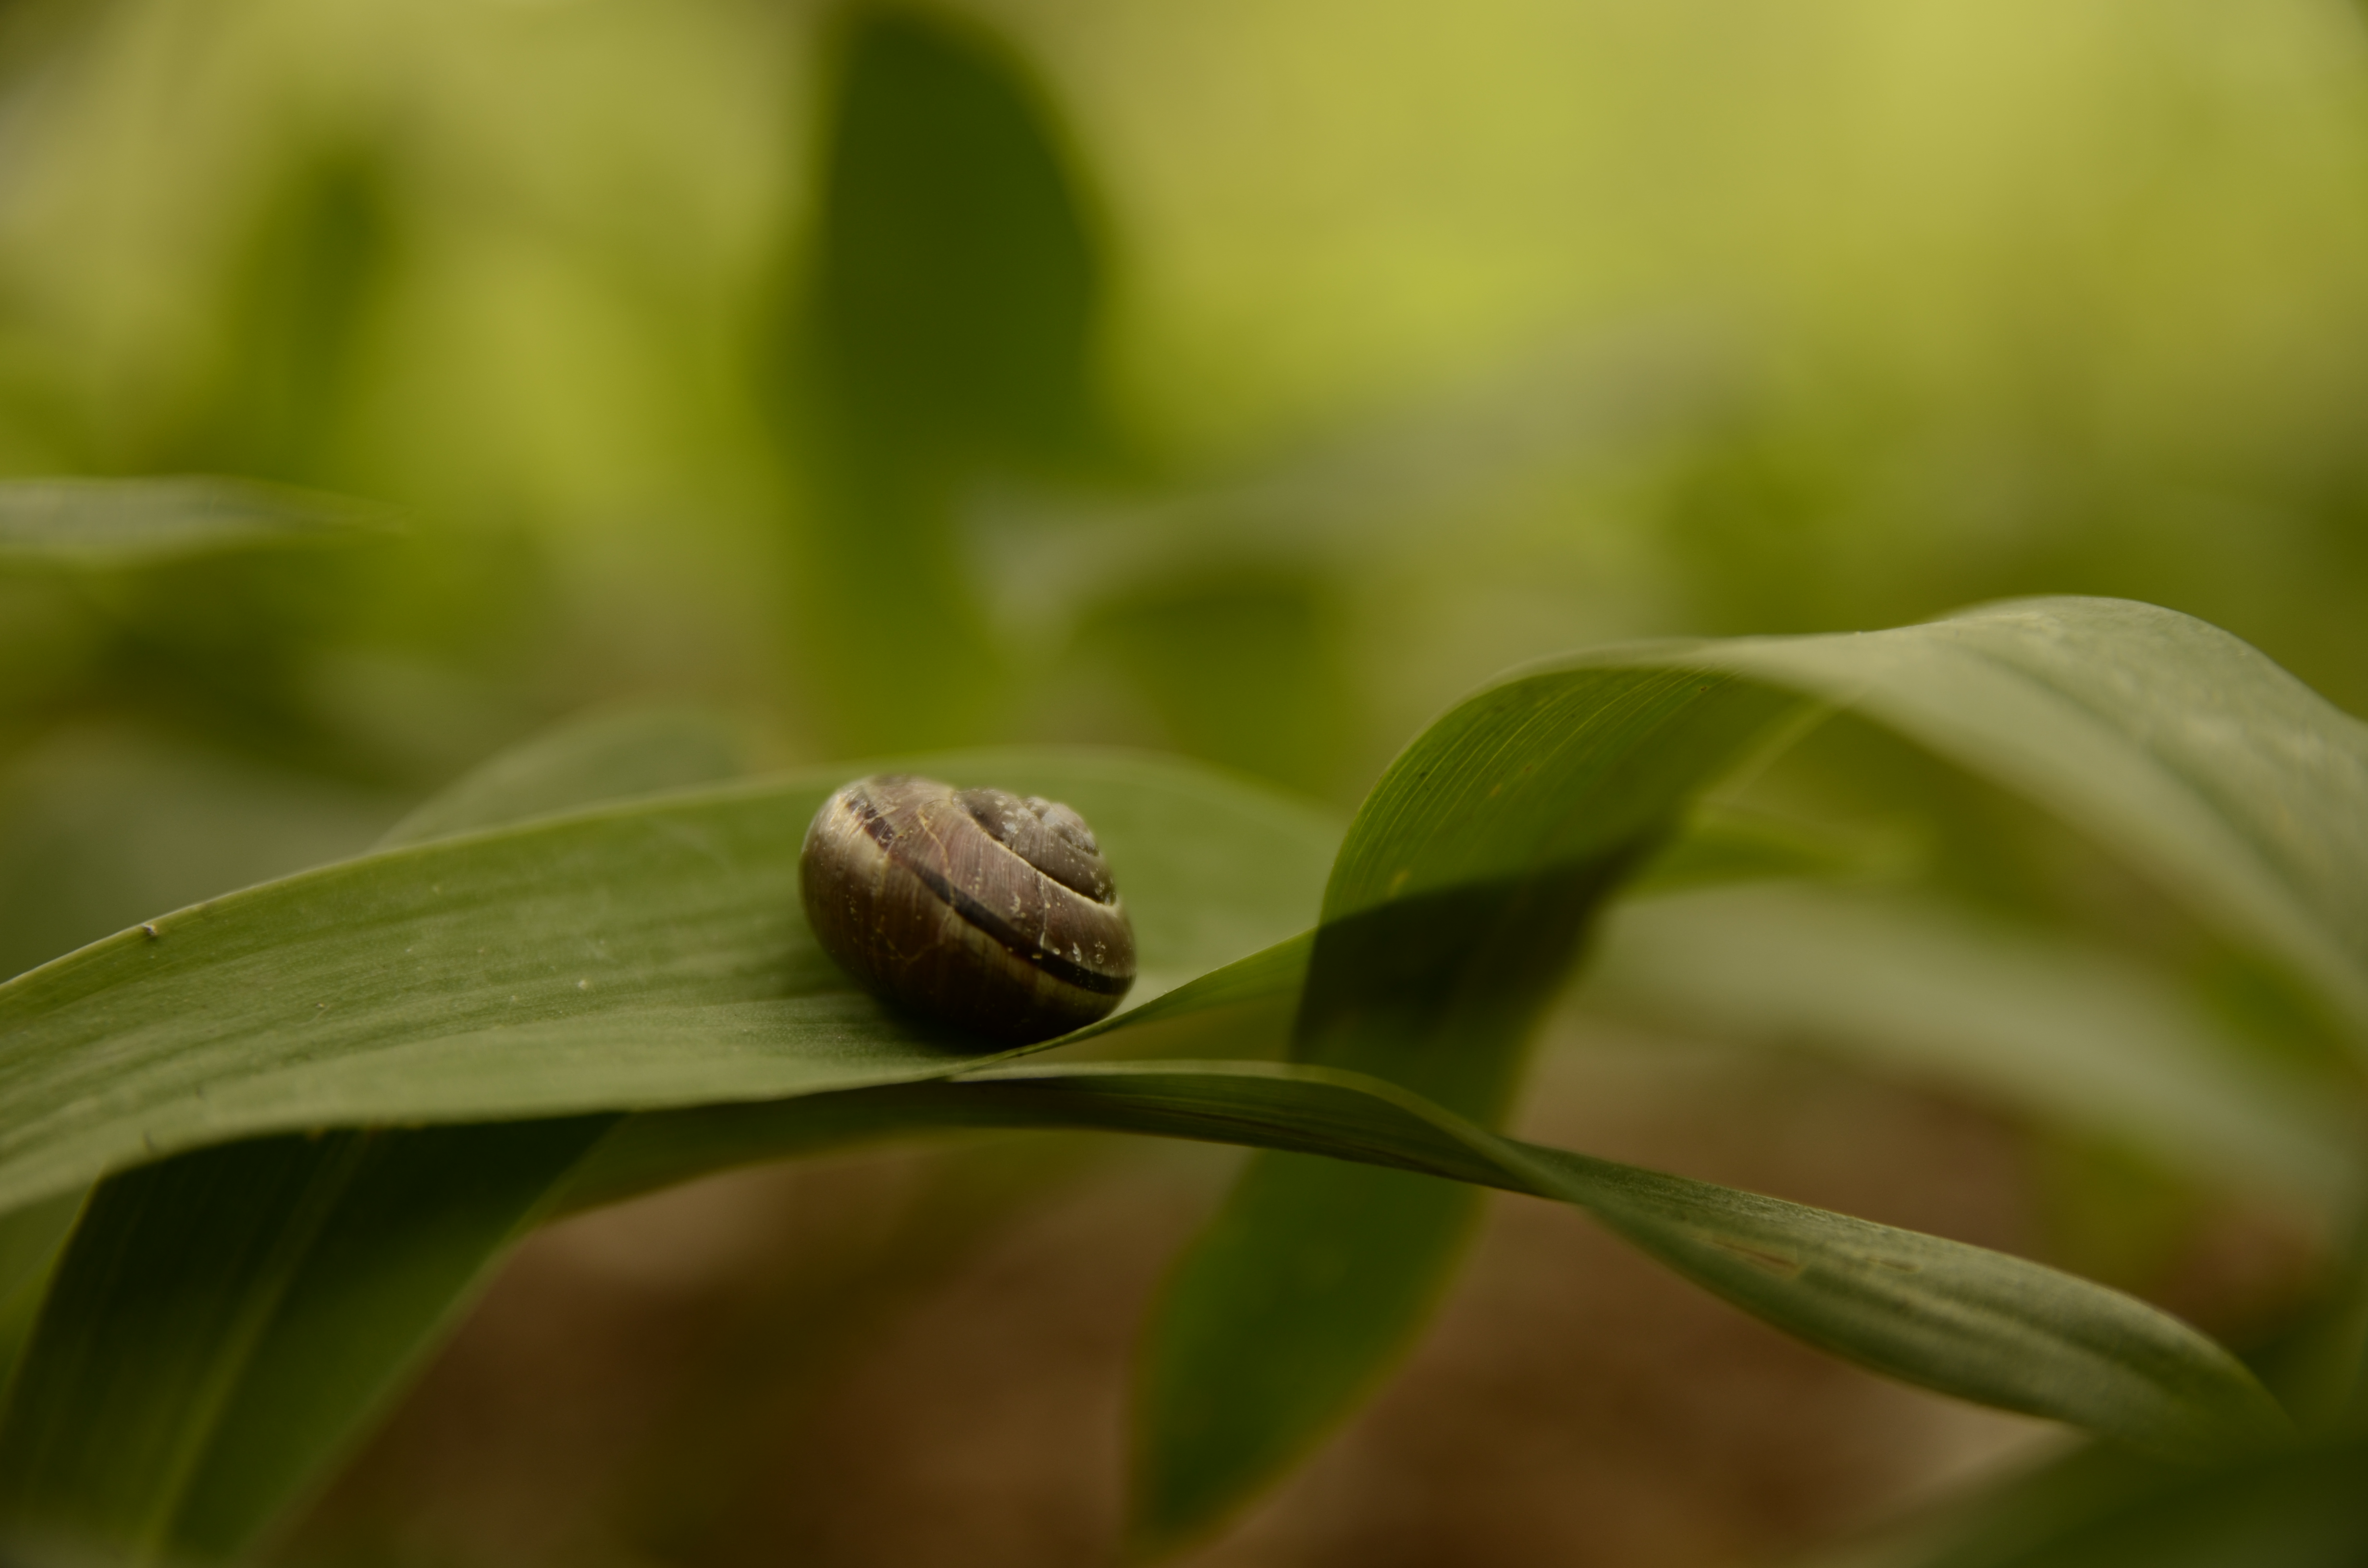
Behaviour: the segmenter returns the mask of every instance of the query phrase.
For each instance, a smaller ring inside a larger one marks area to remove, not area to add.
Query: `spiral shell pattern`
[[[1050,1038],[1105,1017],[1118,1006],[1135,978],[1133,933],[1099,846],[1085,820],[1065,805],[993,789],[962,789],[915,776],[881,775],[844,785],[823,805],[807,831],[801,858],[802,897],[810,926],[825,951],[871,992],[893,1003],[998,1042],[1021,1043]]]

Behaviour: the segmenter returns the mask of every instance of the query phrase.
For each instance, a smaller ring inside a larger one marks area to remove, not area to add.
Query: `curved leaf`
[[[80,1480],[49,1469],[42,1500],[108,1534],[216,1551],[262,1524],[416,1353],[510,1235],[542,1213],[738,1158],[870,1133],[979,1119],[1171,1131],[1387,1165],[1401,1182],[1477,1181],[1580,1201],[1675,1267],[1804,1337],[1930,1386],[2082,1422],[2173,1451],[2273,1435],[2276,1410],[2216,1346],[2128,1300],[2024,1263],[1699,1185],[1495,1140],[1454,1111],[1487,1116],[1508,1088],[1520,1038],[1605,886],[1648,850],[1684,799],[1799,705],[1770,682],[1835,699],[1857,695],[1805,653],[1854,639],[1617,651],[1516,677],[1418,742],[1454,762],[1437,780],[1402,758],[1337,867],[1315,948],[1273,946],[1099,1032],[1107,1041],[1269,1014],[1309,966],[1295,1048],[1372,1062],[1451,1104],[1325,1066],[1101,1066],[958,1084],[928,1081],[980,1063],[812,989],[784,877],[803,815],[841,773],[649,800],[403,849],[233,896],[75,954],[0,989],[0,1192],[19,1202],[154,1147],[395,1116],[459,1120],[670,1105],[615,1122],[579,1164],[560,1150],[459,1224],[378,1193],[370,1162],[416,1143],[382,1134],[360,1155],[326,1138],[302,1179],[267,1178],[268,1233],[208,1249],[187,1213],[171,1222],[185,1276],[165,1286],[119,1240],[146,1223],[140,1173],[111,1184],[110,1221],[78,1231],[0,1439],[0,1473],[24,1470],[27,1454],[85,1455]],[[1202,969],[1294,930],[1266,879],[1321,858],[1321,826],[1293,835],[1224,780],[1127,790],[1128,760],[1006,753],[1000,780],[1058,792],[1135,836],[1121,867],[1155,964],[1187,954]],[[2351,950],[2326,897],[2240,824],[2198,861]],[[146,1379],[105,1380],[142,1341],[140,1301],[182,1293],[223,1303]],[[148,1418],[149,1491],[118,1506],[97,1426]],[[455,1172],[498,1171],[518,1145],[495,1125],[455,1130]],[[1429,1289],[1453,1227],[1434,1227],[1410,1265],[1374,1251],[1401,1284]],[[2044,680],[1985,687],[2060,721],[2080,710]],[[2214,811],[2213,784],[2165,764],[2164,799]],[[2138,767],[2149,743],[2099,720],[2093,748]],[[371,1290],[371,1258],[404,1256],[389,1233],[432,1239]],[[255,1194],[226,1187],[213,1201],[234,1236]],[[1148,885],[1178,889],[1155,943]],[[280,1433],[262,1415],[278,1402],[310,1412]],[[2344,805],[2339,768],[2322,778],[2319,806]],[[577,987],[597,962],[625,988]],[[2344,830],[2317,826],[2311,832],[2341,861]],[[2274,920],[2234,924],[2271,943]]]
[[[895,1015],[856,990],[811,941],[796,900],[796,850],[810,814],[851,769],[840,767],[648,801],[383,852],[209,902],[106,939],[0,986],[0,1208],[11,1207],[164,1153],[267,1131],[411,1120],[483,1120],[791,1094],[944,1074],[975,1059],[969,1045]],[[1141,957],[1140,1000],[1304,928],[1332,838],[1321,816],[1211,770],[1120,753],[990,750],[908,763],[1067,799],[1093,820],[1131,901]]]
[[[1584,668],[1525,675],[1468,700],[1427,732],[1390,768],[1353,822],[1331,879],[1292,1042],[1294,1060],[1377,1074],[1480,1120],[1494,1119],[1509,1096],[1535,1017],[1563,984],[1590,918],[1606,896],[1669,837],[1692,797],[1804,707],[1797,699],[1734,679],[1691,672]],[[1272,1478],[1349,1411],[1424,1321],[1475,1213],[1473,1195],[1437,1184],[1283,1153],[1255,1159],[1178,1267],[1150,1321],[1138,1395],[1135,1537],[1151,1551],[1200,1532]]]
[[[0,1429],[0,1517],[131,1551],[215,1557],[237,1551],[340,1452],[537,1214],[544,1196],[610,1117],[373,1131],[230,1144],[128,1172],[103,1184],[44,1308],[38,1341]],[[349,1055],[309,1069],[326,1088],[307,1125],[402,1118],[430,1092],[367,1053],[383,1043],[450,1051],[496,1077],[445,1085],[446,1111],[533,1083],[562,1096],[615,1094],[617,1061],[580,1048],[586,1037],[620,1040],[636,1060],[682,1047],[685,1082],[751,1081],[715,1043],[748,1027],[748,1002],[701,1000],[696,960],[643,961],[692,999],[586,1010],[453,1045],[450,1006],[419,995],[411,965],[368,964],[389,938],[382,926],[324,932],[320,904],[364,909],[432,873],[474,893],[484,936],[518,955],[633,942],[609,915],[632,902],[646,922],[723,909],[792,933],[837,1021],[815,1030],[808,1016],[769,1019],[769,1053],[755,1071],[818,1082],[956,1070],[981,1059],[859,999],[812,949],[795,908],[795,847],[814,806],[861,764],[796,778],[618,807],[359,862],[225,901],[231,935],[160,977],[135,975],[102,995],[145,995],[147,1028],[183,1048],[222,1026],[193,1014],[256,949],[308,932],[344,965],[364,1017]],[[1064,795],[1093,819],[1130,892],[1147,968],[1205,966],[1310,915],[1334,831],[1316,813],[1203,768],[1113,754],[1004,751],[950,755],[900,765]],[[501,759],[412,819],[415,831],[457,831],[685,767],[681,719],[654,714],[574,727]],[[1223,972],[1203,989],[1213,1018],[1234,1018],[1296,992],[1306,944],[1295,940]],[[589,926],[540,925],[500,911],[504,885],[570,886],[560,869],[581,860],[601,866]],[[712,849],[719,816],[754,842],[739,855],[655,862],[602,853],[620,824]],[[1085,1032],[1162,1035],[1201,1006],[1169,993]],[[235,1070],[200,1093],[249,1132],[284,1124],[242,1098]],[[250,1043],[250,1062],[278,1046],[267,1031]]]
[[[1583,653],[1520,672],[1464,701],[1408,748],[1359,813],[1331,881],[1293,1054],[1383,1074],[1485,1120],[1509,1089],[1520,1040],[1617,864],[1595,883],[1579,872],[1588,854],[1636,854],[1684,802],[1804,699],[1848,707],[2033,799],[2093,835],[2213,924],[2314,981],[2355,1026],[2368,1025],[2368,727],[2336,710],[2235,637],[2178,613],[2123,600],[2055,599],[1987,607],[1924,625],[1870,634],[1652,644]],[[1468,1209],[1406,1184],[1265,1157],[1254,1163],[1181,1267],[1158,1312],[1146,1360],[1137,1533],[1154,1547],[1202,1528],[1268,1480],[1347,1410],[1417,1327],[1452,1256]],[[1355,958],[1348,917],[1391,910],[1395,936]],[[1324,1273],[1293,1272],[1292,1261],[1322,1250]]]
[[[1397,1086],[1357,1074],[1286,1063],[1048,1063],[769,1102],[401,1134],[268,1139],[148,1167],[108,1184],[63,1266],[41,1346],[0,1430],[0,1521],[102,1540],[134,1553],[221,1557],[239,1550],[320,1464],[466,1296],[470,1283],[525,1223],[756,1160],[946,1127],[1086,1128],[1226,1142],[1382,1166],[1409,1181],[1443,1177],[1579,1204],[1669,1266],[1777,1326],[1877,1370],[1952,1394],[2077,1423],[2182,1459],[2239,1451],[2288,1436],[2282,1413],[2237,1360],[2174,1319],[2105,1288],[1972,1246],[1493,1135]]]
[[[2368,1051],[2368,725],[2337,709],[2247,643],[2207,623],[2153,605],[2099,598],[2047,598],[1981,607],[1924,625],[1846,636],[1742,640],[1615,655],[1624,664],[1657,667],[1679,664],[1732,672],[1842,703],[2047,807],[2122,855],[2209,923],[2311,979],[2349,1019]]]
[[[72,1267],[59,1282],[41,1358],[0,1436],[16,1449],[9,1512],[133,1546],[211,1556],[234,1552],[326,1466],[480,1287],[493,1261],[522,1233],[551,1186],[614,1119],[598,1116],[557,1123],[379,1131],[213,1146],[104,1182]],[[745,738],[727,722],[698,712],[648,710],[573,721],[500,756],[427,803],[385,835],[387,848],[744,772]],[[0,1238],[29,1229],[63,1205],[58,1240],[81,1197],[73,1193],[0,1218]]]
[[[132,1562],[233,1555],[319,1471],[450,1319],[546,1190],[613,1119],[598,1116],[541,1122],[258,1139],[148,1165],[101,1184],[62,1260],[0,1424],[0,1526],[17,1538],[63,1540]]]
[[[782,1127],[814,1127],[824,1143],[849,1135],[839,1116],[800,1121],[796,1100],[772,1101],[752,1123],[757,1142],[737,1144],[723,1122],[696,1148],[629,1137],[614,1151],[601,1139],[614,1127],[706,1125],[597,1114],[554,1120],[365,1131],[270,1138],[199,1150],[104,1181],[45,1304],[25,1375],[0,1420],[0,1522],[130,1553],[212,1559],[237,1554],[344,1452],[485,1281],[501,1255],[533,1226],[560,1213],[735,1163],[792,1152]],[[1223,1028],[1302,973],[1306,943],[1295,939],[1217,971],[1098,1027],[1107,1036],[1156,1031],[1201,1014]]]
[[[1026,1064],[985,1069],[955,1079],[762,1105],[652,1113],[622,1119],[597,1144],[552,1200],[559,1210],[604,1202],[732,1164],[928,1126],[1072,1126],[1235,1142],[1354,1161],[1577,1204],[1689,1278],[1787,1331],[1896,1378],[1990,1404],[2076,1423],[2152,1451],[2193,1458],[2287,1438],[2291,1424],[2239,1361],[2174,1318],[2117,1291],[1987,1249],[1496,1135],[1391,1083],[1340,1070],[1286,1063],[1181,1062]]]

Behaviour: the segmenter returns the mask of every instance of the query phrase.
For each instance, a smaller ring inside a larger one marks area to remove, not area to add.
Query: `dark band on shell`
[[[1064,1033],[1112,1012],[1134,980],[1133,931],[1098,844],[1083,819],[1066,805],[993,789],[961,790],[926,778],[890,775],[860,778],[840,789],[822,806],[806,833],[801,861],[802,897],[809,922],[823,949],[869,990],[889,1001],[999,1041],[1028,1042]]]

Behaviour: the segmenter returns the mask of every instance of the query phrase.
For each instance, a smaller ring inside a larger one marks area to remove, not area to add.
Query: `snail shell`
[[[1102,1017],[1115,1008],[1135,978],[1135,952],[1131,925],[1092,832],[1068,806],[992,789],[962,790],[916,776],[882,775],[858,779],[836,791],[809,825],[801,858],[802,898],[810,925],[824,949],[870,991],[891,1002],[1000,1041],[1025,1042],[1050,1038]]]

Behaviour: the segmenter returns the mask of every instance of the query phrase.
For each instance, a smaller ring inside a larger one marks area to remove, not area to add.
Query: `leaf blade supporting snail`
[[[891,1003],[997,1041],[1023,1044],[1064,1033],[1110,1014],[1133,983],[1136,953],[1132,927],[1099,846],[1083,818],[1065,805],[993,789],[959,790],[932,778],[887,774],[852,780],[826,801],[807,830],[800,862],[802,901],[818,943],[860,983]]]

